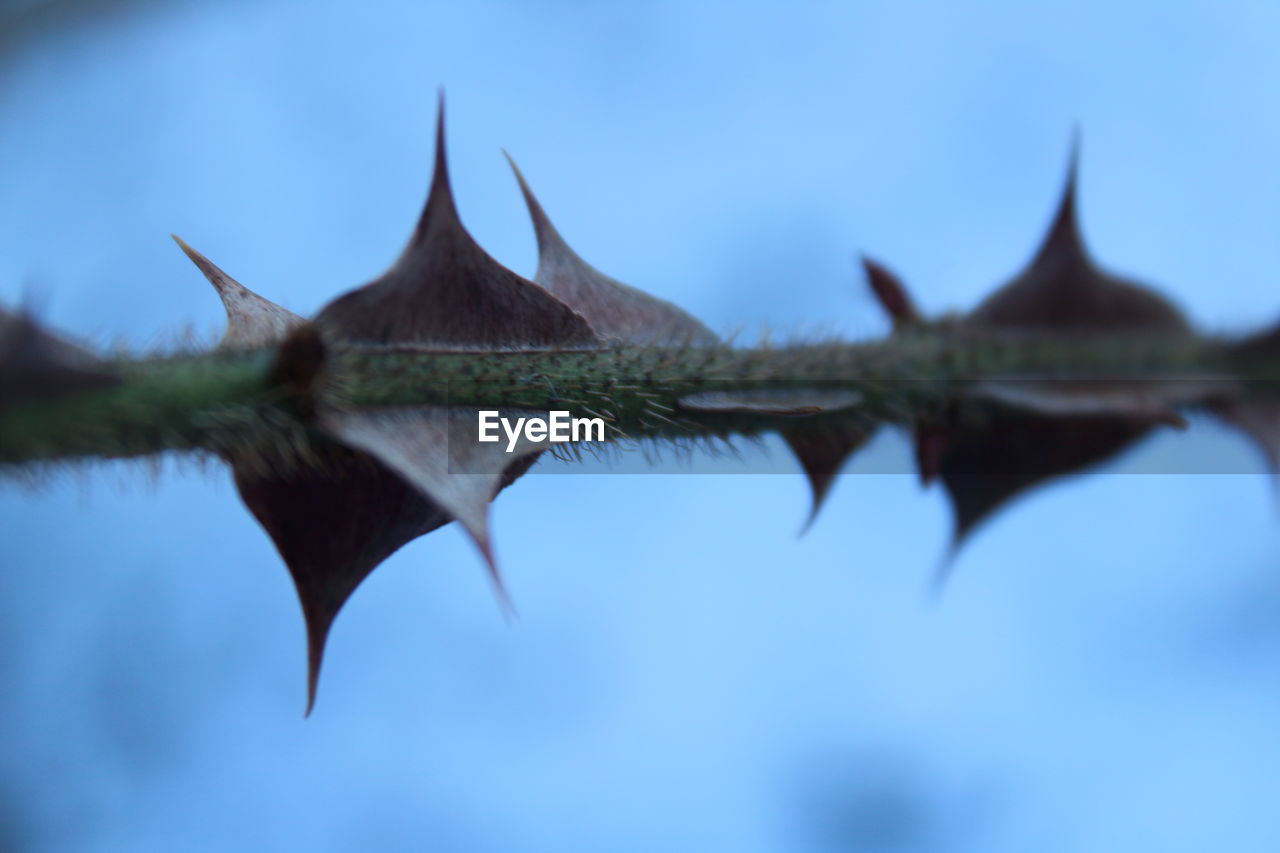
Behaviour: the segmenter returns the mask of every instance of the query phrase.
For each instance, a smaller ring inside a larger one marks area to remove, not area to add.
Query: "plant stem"
[[[1280,367],[1275,357],[1213,339],[1185,335],[1136,337],[1035,334],[964,334],[946,326],[933,326],[877,341],[858,343],[835,342],[772,348],[672,348],[626,347],[594,351],[448,352],[352,346],[331,347],[321,375],[301,401],[298,392],[273,381],[274,349],[121,360],[112,365],[122,378],[115,387],[54,400],[13,403],[0,408],[0,462],[15,463],[83,457],[131,457],[167,451],[202,450],[225,454],[254,441],[305,443],[310,432],[307,413],[328,406],[362,407],[440,405],[567,410],[577,415],[604,414],[615,433],[635,438],[757,432],[795,423],[795,416],[738,412],[708,414],[685,411],[679,400],[699,391],[738,394],[765,389],[839,389],[855,392],[858,403],[837,416],[906,423],[938,409],[972,381],[999,378],[1149,381],[1218,378],[1216,396],[1250,379],[1250,393],[1276,397]]]

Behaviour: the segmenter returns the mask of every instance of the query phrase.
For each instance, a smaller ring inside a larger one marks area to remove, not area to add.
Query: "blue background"
[[[1275,850],[1280,838],[1280,538],[1274,490],[1263,476],[1104,474],[1055,486],[1012,508],[972,540],[939,602],[923,591],[947,544],[950,519],[943,497],[903,475],[844,476],[814,530],[797,541],[809,498],[799,475],[695,473],[795,469],[780,446],[768,442],[740,463],[669,460],[651,476],[621,475],[600,462],[524,479],[494,504],[497,549],[521,618],[505,623],[473,549],[452,526],[405,547],[364,583],[334,628],[316,712],[304,722],[303,625],[286,572],[219,465],[177,460],[64,468],[0,486],[0,847],[24,850],[915,851]],[[830,3],[826,4],[505,2],[344,4],[318,1],[204,4],[7,3],[0,49],[0,298],[33,303],[55,328],[136,350],[216,341],[222,312],[210,288],[167,237],[175,231],[249,286],[301,314],[379,273],[396,256],[426,194],[437,86],[447,88],[453,181],[465,223],[494,256],[526,275],[534,270],[533,234],[499,147],[512,151],[564,235],[596,267],[682,305],[718,330],[800,338],[885,332],[853,264],[864,250],[897,268],[929,311],[968,307],[1022,265],[1039,239],[1059,191],[1072,126],[1083,128],[1081,203],[1086,237],[1105,265],[1157,282],[1207,330],[1243,331],[1276,321],[1280,207],[1280,7],[1270,3]],[[1261,471],[1257,451],[1210,422],[1139,449],[1130,465],[1212,444],[1215,470]],[[905,457],[902,437],[883,435],[878,452]]]

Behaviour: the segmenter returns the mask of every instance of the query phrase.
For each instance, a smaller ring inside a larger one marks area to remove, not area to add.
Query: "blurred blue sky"
[[[529,476],[494,504],[499,554],[521,619],[506,625],[472,548],[450,527],[409,545],[370,577],[336,622],[315,715],[303,722],[303,625],[285,569],[218,467],[168,461],[158,473],[137,464],[66,470],[0,490],[0,679],[0,846],[34,850],[806,851],[1273,851],[1280,840],[1280,543],[1275,492],[1261,476],[1097,476],[1049,488],[1005,513],[966,548],[946,596],[927,602],[923,590],[948,541],[949,509],[907,476],[844,476],[814,530],[797,541],[808,498],[800,476],[684,474],[674,462],[654,476]],[[1040,236],[1061,184],[1071,127],[1083,128],[1081,201],[1086,237],[1105,265],[1159,284],[1209,330],[1246,330],[1276,320],[1280,215],[1280,7],[1273,3],[656,3],[514,2],[342,4],[318,1],[117,6],[84,22],[53,20],[0,51],[0,299],[33,302],[56,328],[137,348],[217,337],[220,305],[167,235],[175,231],[249,286],[303,314],[380,272],[397,255],[426,194],[436,87],[447,88],[453,181],[465,223],[496,258],[529,275],[535,262],[532,233],[500,146],[515,156],[563,233],[594,266],[682,305],[717,329],[795,335],[883,333],[853,263],[865,251],[897,268],[930,311],[967,307],[1021,266]],[[1161,438],[1137,456],[1216,439],[1239,471],[1254,467],[1254,451],[1209,423]]]

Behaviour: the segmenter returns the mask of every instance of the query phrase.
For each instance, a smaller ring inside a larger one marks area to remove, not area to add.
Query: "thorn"
[[[1081,258],[1087,259],[1088,255],[1079,226],[1078,209],[1078,189],[1080,152],[1081,144],[1078,126],[1073,132],[1069,151],[1067,171],[1061,197],[1054,219],[1037,255],[1037,259],[1054,250],[1070,249]]]
[[[224,300],[231,295],[247,291],[244,287],[175,234],[169,235],[187,256],[197,267]]]
[[[478,530],[459,517],[459,522],[477,547],[483,559],[505,620],[509,623],[518,618],[518,613],[508,591],[498,566],[487,527],[487,520],[483,519]]]
[[[806,536],[818,518],[822,505],[825,499],[825,494],[819,495],[815,489],[812,496],[810,511],[796,535],[796,538],[802,538]]]
[[[925,595],[926,600],[934,604],[939,602],[954,573],[954,567],[960,551],[965,542],[964,535],[957,533],[952,539],[947,549],[926,584]]]
[[[922,318],[907,289],[900,279],[886,267],[862,254],[860,261],[871,289],[878,302],[891,319],[895,330],[900,330],[920,323]]]
[[[445,96],[441,88],[438,98],[438,110],[435,137],[435,150],[432,180],[427,200],[410,246],[421,241],[430,229],[461,228],[461,223],[453,196],[448,169],[446,139]]]
[[[315,706],[318,688],[318,683],[328,634],[332,621],[322,619],[322,623],[313,622],[312,614],[305,613],[308,653],[307,699],[304,714],[304,719],[310,716]]]
[[[801,464],[803,474],[810,488],[811,498],[810,511],[797,535],[797,539],[806,535],[816,521],[835,483],[838,468],[843,462],[843,458],[836,464],[831,472],[827,473],[806,464],[806,459],[797,451],[796,455]]]
[[[929,486],[941,473],[942,457],[945,451],[946,434],[944,429],[935,427],[922,427],[917,430],[915,438],[915,452],[920,484],[924,487]]]
[[[554,227],[544,209],[532,191],[521,171],[512,157],[506,150],[501,150],[513,171],[525,201],[534,229],[540,259],[553,248],[560,251],[569,252],[567,245]]]

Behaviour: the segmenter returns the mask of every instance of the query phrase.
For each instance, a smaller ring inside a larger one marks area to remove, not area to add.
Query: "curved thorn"
[[[175,234],[170,234],[171,237],[179,247],[197,267],[219,294],[225,302],[228,298],[252,293],[234,279]]]
[[[461,519],[458,519],[478,549],[486,565],[486,568],[498,599],[500,608],[506,621],[511,622],[518,616],[517,610],[506,586],[497,563],[492,544],[487,528],[487,519],[479,533]]]
[[[534,194],[518,166],[510,154],[504,148],[502,152],[512,169],[525,201],[533,226],[540,256],[554,250],[571,251],[550,220],[544,209]]]
[[[926,584],[925,595],[926,599],[932,603],[940,601],[954,573],[954,567],[960,551],[966,541],[962,533],[954,536]]]
[[[896,330],[920,323],[922,318],[907,289],[900,279],[886,267],[863,254],[860,261],[870,287],[879,304],[889,316]]]
[[[216,290],[226,313],[227,327],[219,347],[254,347],[273,343],[284,337],[290,328],[305,322],[301,317],[266,299],[238,282],[176,235],[171,234],[172,238]]]

